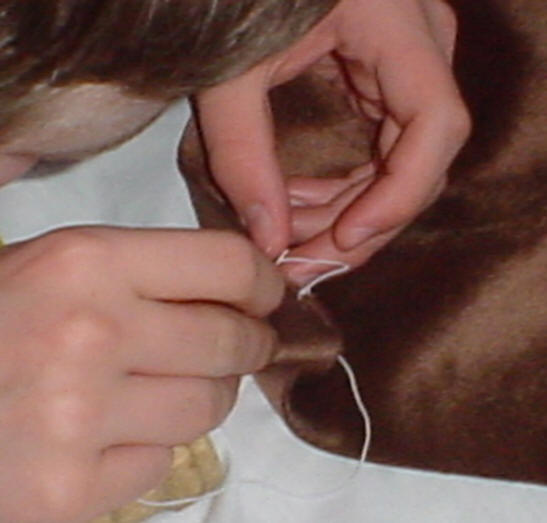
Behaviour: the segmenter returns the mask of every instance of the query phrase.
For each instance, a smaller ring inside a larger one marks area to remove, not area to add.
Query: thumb
[[[249,230],[251,237],[266,254],[273,257],[287,247],[290,231],[288,198],[276,155],[272,118],[264,80],[261,75],[245,74],[201,93],[197,100],[201,125],[213,176]]]

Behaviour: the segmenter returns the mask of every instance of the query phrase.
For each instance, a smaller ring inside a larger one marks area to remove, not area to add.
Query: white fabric
[[[0,189],[0,235],[6,243],[26,239],[44,231],[64,226],[87,224],[107,224],[123,226],[195,227],[197,223],[184,183],[177,173],[176,152],[181,132],[189,117],[190,111],[188,104],[183,102],[178,104],[160,117],[142,133],[116,149],[102,153],[89,160],[60,169],[57,173],[46,175],[40,169]]]
[[[324,453],[296,439],[276,415],[251,379],[244,382],[236,408],[222,429],[220,441],[221,447],[228,441],[231,464],[231,477],[225,492],[213,501],[202,502],[177,514],[161,514],[150,519],[150,523],[422,523],[538,523],[547,520],[547,488],[515,483],[422,472],[367,463],[363,466],[357,478],[339,493],[314,500],[298,500],[277,491],[292,492],[305,495],[325,491],[342,483],[354,470],[355,462]],[[257,480],[274,487],[273,489],[242,483],[241,480]]]
[[[335,495],[303,500],[284,494],[290,492],[307,496],[332,489],[343,483],[354,470],[354,462],[321,452],[297,440],[272,410],[251,378],[245,378],[235,410],[216,435],[219,446],[227,446],[230,466],[226,491],[213,500],[200,502],[178,513],[168,512],[152,517],[149,523],[355,523],[359,522],[386,523],[514,523],[537,523],[547,519],[547,487],[421,472],[366,463],[355,480]],[[0,190],[0,234],[8,241],[26,239],[44,231],[64,225],[107,223],[128,226],[194,227],[196,220],[188,201],[186,190],[177,172],[175,157],[180,132],[189,115],[188,105],[181,103],[176,105],[143,133],[121,147],[47,177],[29,176]]]

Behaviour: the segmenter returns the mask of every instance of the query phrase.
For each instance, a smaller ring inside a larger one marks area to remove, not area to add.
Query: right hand
[[[284,290],[280,272],[244,238],[233,233],[214,231],[136,230],[97,227],[66,229],[45,235],[38,239],[4,248],[0,252],[0,521],[43,523],[82,522],[127,503],[158,484],[169,471],[172,446],[189,442],[221,423],[235,400],[238,376],[258,370],[269,362],[276,345],[274,331],[260,320],[279,304]]]
[[[249,229],[254,242],[273,258],[290,245],[292,256],[341,261],[355,267],[365,262],[413,220],[436,199],[446,182],[446,171],[470,132],[470,120],[453,75],[451,65],[456,36],[456,17],[445,0],[341,0],[327,16],[290,47],[268,58],[240,75],[200,92],[197,98],[203,135],[213,176]],[[328,80],[343,89],[360,118],[377,121],[379,128],[374,147],[375,171],[370,164],[358,166],[352,174],[369,171],[370,181],[355,185],[353,177],[348,180],[349,193],[339,194],[329,191],[325,202],[325,185],[313,180],[297,192],[295,186],[285,185],[278,160],[268,90],[295,77],[313,66],[319,67]],[[289,264],[284,270],[291,281],[301,286],[325,271],[325,264]],[[305,207],[289,209],[289,202],[296,199]]]

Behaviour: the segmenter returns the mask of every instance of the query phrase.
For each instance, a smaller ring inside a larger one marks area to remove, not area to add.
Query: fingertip
[[[251,237],[253,241],[265,256],[271,260],[273,260],[279,256],[284,250],[288,248],[288,236],[282,235],[281,234],[273,235],[263,231],[255,233],[251,230]]]
[[[284,212],[276,212],[275,209],[268,209],[263,203],[253,203],[246,207],[242,217],[245,224],[248,227],[251,238],[260,249],[268,258],[272,259],[279,255],[288,245],[290,234],[290,226],[288,218],[288,211]]]

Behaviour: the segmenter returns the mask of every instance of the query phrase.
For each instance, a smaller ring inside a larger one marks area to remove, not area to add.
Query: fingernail
[[[377,229],[370,227],[359,227],[350,229],[345,232],[342,238],[337,238],[337,243],[339,247],[343,250],[350,250],[354,248],[368,240],[377,234]]]
[[[303,199],[299,198],[300,197],[291,196],[289,202],[291,207],[306,207],[309,205],[308,202]]]
[[[249,227],[252,233],[254,239],[267,255],[271,254],[273,247],[271,244],[271,237],[273,233],[273,222],[264,205],[256,203],[247,207],[244,212],[244,217],[243,217],[245,225]]]

